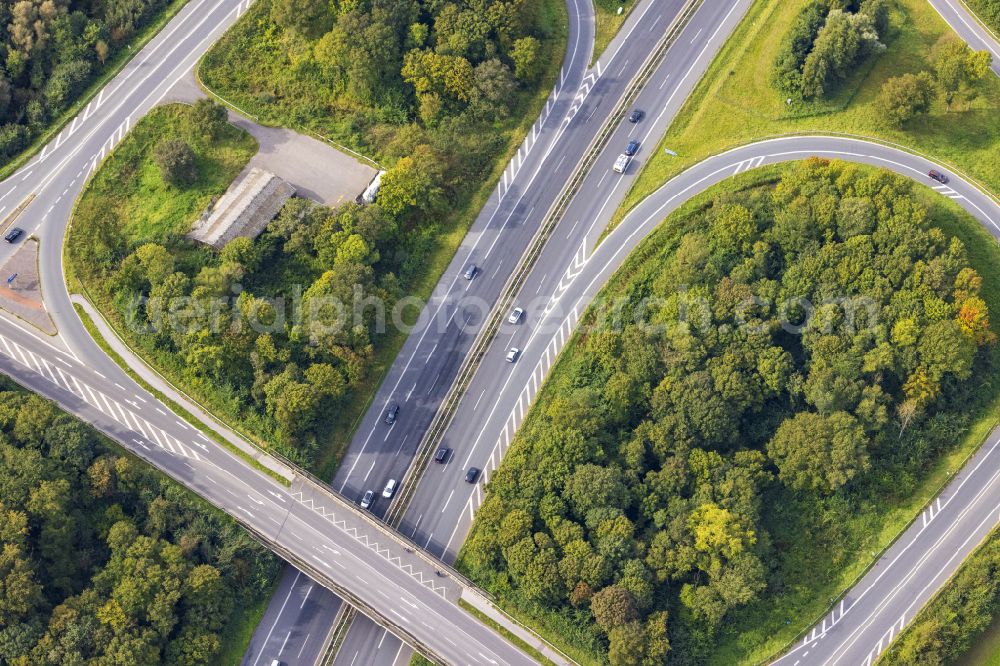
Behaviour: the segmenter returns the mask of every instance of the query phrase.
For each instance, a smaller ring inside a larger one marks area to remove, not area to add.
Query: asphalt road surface
[[[733,3],[711,3],[712,7],[703,7],[640,95],[636,107],[659,110],[643,127],[623,123],[567,212],[561,229],[569,228],[564,237],[558,232],[553,235],[518,301],[530,318],[553,303],[581,266],[614,210],[618,207],[644,156],[642,148],[624,177],[611,173],[608,168],[629,138],[641,138],[643,146],[655,145],[705,68],[746,9],[731,11]],[[528,322],[509,326],[498,335],[484,365],[466,391],[457,416],[445,436],[444,445],[454,450],[450,464],[431,469],[421,482],[402,524],[403,531],[449,562],[465,538],[475,508],[482,502],[481,484],[470,486],[464,483],[464,472],[470,465],[486,469],[487,474],[497,466],[546,373],[573,326],[569,318],[562,329],[555,333],[543,358],[523,385],[513,382],[520,390],[516,407],[506,412],[496,398],[500,380],[513,381],[502,359],[513,345],[519,347],[532,333]],[[482,305],[467,297],[468,304],[457,304],[452,312],[468,312],[468,325],[452,345],[441,333],[421,336],[426,356],[420,356],[420,345],[407,356],[406,348],[394,367],[398,376],[419,365],[408,393],[405,380],[392,381],[392,371],[362,424],[336,481],[349,495],[380,488],[390,478],[400,479],[409,464],[412,454],[483,318]],[[380,629],[359,621],[351,630],[335,664],[394,663],[401,655]],[[393,403],[420,410],[399,435],[381,423],[385,407]],[[516,242],[502,260],[509,262],[489,279],[502,284],[513,265],[507,257],[524,247]],[[450,270],[452,287],[457,281],[456,276],[466,264],[455,262]],[[633,39],[639,31],[627,23],[621,34]],[[430,357],[435,355],[453,359],[446,369]],[[533,229],[532,218],[537,206],[528,211],[523,223]],[[614,61],[604,58],[603,71],[614,71]],[[632,25],[647,26],[649,17],[641,16]],[[543,189],[548,183],[541,178],[531,184]],[[597,102],[589,116],[600,113]],[[550,270],[555,266],[567,266],[566,271]],[[387,505],[375,507],[382,516]],[[447,272],[438,291],[449,281]],[[287,621],[295,624],[294,610]],[[525,357],[515,363],[523,369]],[[589,115],[586,103],[580,114]],[[556,152],[545,157],[554,162]],[[487,267],[481,266],[480,280]],[[597,93],[603,84],[592,87]]]
[[[639,94],[635,107],[645,112],[642,121],[634,124],[621,117],[611,139],[570,204],[558,228],[549,239],[516,303],[527,310],[523,321],[515,325],[504,324],[462,398],[456,415],[441,444],[453,450],[448,465],[432,465],[421,479],[399,529],[446,562],[451,562],[464,540],[474,508],[481,502],[483,484],[499,461],[548,368],[547,362],[529,377],[525,374],[531,365],[527,346],[539,314],[585,255],[584,247],[591,247],[619,205],[640,168],[715,55],[750,5],[749,0],[730,0],[703,3]],[[371,436],[364,454],[354,459],[354,471],[346,464],[337,479],[348,488],[379,487],[384,478],[396,478],[410,461],[401,461],[374,438],[386,428],[376,420],[365,435]],[[378,650],[379,633],[359,626],[348,631],[352,644],[368,646],[356,649],[365,663],[383,663],[391,647]],[[632,137],[642,142],[624,176],[613,172],[610,167]],[[504,243],[508,251],[498,259],[511,269],[526,245]],[[516,415],[503,408],[502,396],[517,386],[520,395]],[[477,302],[471,299],[457,302],[454,311],[472,313],[478,323],[481,319]],[[482,482],[470,485],[464,481],[467,468],[474,466],[486,470]],[[503,359],[512,345],[523,349],[521,358],[511,365]],[[343,649],[335,663],[349,665],[354,656]],[[420,436],[433,415],[431,411],[414,434],[410,428],[408,437]],[[649,32],[648,19],[639,19],[634,34]],[[560,173],[561,178],[549,186],[552,200],[566,177]],[[490,288],[498,289],[505,280],[491,278]],[[525,222],[534,231],[541,215]],[[466,347],[449,352],[453,357],[466,351]],[[433,357],[425,357],[426,367],[436,362]],[[492,266],[483,262],[483,276]],[[457,369],[461,356],[451,361]],[[613,63],[604,71],[617,71]],[[385,435],[387,444],[392,438],[391,431]],[[648,50],[653,41],[644,37]],[[585,104],[580,115],[589,113]],[[405,380],[399,386],[408,391]],[[387,403],[397,399],[385,396]]]
[[[276,658],[289,665],[316,663],[326,637],[330,630],[330,619],[336,616],[343,604],[341,599],[292,566],[286,566],[278,586],[280,591],[272,596],[272,600],[261,619],[244,655],[243,662],[249,666],[270,666],[272,660]],[[294,609],[299,622],[291,626],[282,621],[288,609]],[[394,639],[401,645],[401,641]]]

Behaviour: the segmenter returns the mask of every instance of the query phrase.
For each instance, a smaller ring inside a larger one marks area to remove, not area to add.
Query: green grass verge
[[[33,157],[45,145],[55,138],[58,133],[78,115],[92,100],[128,63],[133,57],[139,53],[156,34],[175,17],[189,0],[175,0],[163,10],[159,17],[144,27],[125,49],[120,51],[106,63],[104,73],[94,79],[77,100],[58,117],[52,121],[44,132],[33,140],[29,147],[0,167],[0,181],[8,177]]]
[[[538,663],[547,666],[554,666],[553,662],[546,657],[539,651],[533,647],[472,605],[459,598],[458,605],[498,633],[531,657]]]
[[[978,642],[969,652],[956,662],[956,666],[1000,666],[1000,617],[996,617],[992,624],[979,638]]]
[[[436,666],[434,663],[424,657],[420,654],[415,652],[412,656],[410,662],[409,661],[410,666]]]
[[[185,187],[176,187],[166,184],[153,158],[154,147],[165,138],[188,137],[186,122],[188,107],[180,103],[155,108],[139,121],[111,155],[105,160],[89,182],[80,197],[73,215],[74,220],[106,216],[119,220],[128,239],[134,243],[151,242],[165,243],[171,238],[183,235],[212,199],[223,193],[258,149],[255,138],[234,126],[227,125],[218,140],[190,141],[196,155],[198,174],[195,183]]]
[[[618,32],[625,20],[634,8],[637,0],[593,0],[595,12],[595,43],[591,64],[598,59]],[[618,14],[618,8],[622,8],[622,13]]]
[[[229,621],[220,634],[220,648],[214,662],[220,666],[240,666],[255,630],[268,606],[280,580],[280,576],[275,578],[269,590],[251,605],[234,609]]]
[[[915,120],[903,130],[889,130],[881,124],[873,103],[885,79],[930,68],[927,55],[936,41],[951,30],[925,0],[898,0],[892,12],[892,24],[885,53],[862,66],[829,100],[816,104],[786,106],[784,98],[768,83],[771,66],[786,30],[807,0],[757,0],[720,52],[655,150],[611,224],[617,224],[626,212],[671,177],[695,163],[734,146],[777,135],[806,132],[829,132],[846,133],[898,143],[929,155],[965,172],[994,192],[1000,191],[1000,123],[995,122],[1000,112],[1000,78],[990,75],[981,83],[980,96],[967,108],[947,110],[939,100],[927,118]],[[677,158],[664,153],[666,147],[678,153]]]
[[[241,449],[224,438],[213,429],[207,429],[200,427],[201,421],[197,419],[189,412],[147,382],[131,368],[119,354],[113,349],[100,332],[90,316],[79,304],[74,304],[74,308],[86,329],[95,342],[127,375],[188,423],[235,455],[242,459],[254,468],[274,479],[286,487],[290,487],[292,481],[265,466]],[[239,431],[226,424],[230,429],[240,435]],[[79,281],[74,282],[79,286]]]

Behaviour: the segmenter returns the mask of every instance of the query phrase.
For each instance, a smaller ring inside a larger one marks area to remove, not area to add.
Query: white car
[[[397,485],[397,481],[394,479],[390,479],[386,485],[383,491],[382,496],[384,498],[391,498],[396,490]]]
[[[613,167],[614,171],[620,174],[624,174],[632,158],[629,155],[622,153],[616,160]]]
[[[508,322],[511,324],[515,324],[519,323],[524,313],[523,309],[517,306],[511,313],[508,318]]]
[[[520,349],[516,347],[511,347],[507,353],[506,358],[506,362],[512,363],[516,361],[520,353]]]

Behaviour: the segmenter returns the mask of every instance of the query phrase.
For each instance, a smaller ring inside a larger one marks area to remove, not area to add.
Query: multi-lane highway
[[[511,367],[502,361],[508,349],[539,337],[530,320],[549,307],[565,304],[559,295],[582,266],[647,153],[641,151],[626,177],[611,173],[609,167],[629,138],[639,138],[646,149],[654,144],[743,12],[734,10],[735,3],[715,3],[709,8],[702,8],[639,96],[636,107],[655,112],[637,127],[622,121],[549,243],[516,303],[527,310],[528,321],[504,327],[465,393],[443,443],[454,451],[450,465],[433,466],[418,488],[401,526],[405,533],[447,560],[455,556],[481,498],[482,484],[466,485],[463,473],[472,465],[490,472],[497,465],[545,375],[571,329],[579,310],[553,335],[538,362],[530,366],[526,353]],[[547,190],[556,191],[567,178],[565,148],[551,144],[547,153],[535,153],[541,173],[519,172],[528,183],[505,220],[502,196],[488,206],[438,287],[435,316],[448,318],[444,329],[431,329],[412,336],[363,422],[335,482],[350,496],[381,487],[390,478],[401,478],[424,431],[484,318],[480,297],[490,306],[530,233],[515,234],[517,223],[532,233],[545,212],[539,205]],[[623,57],[618,79],[591,80],[594,73],[616,71],[615,60],[650,22],[647,14],[636,12],[618,39],[585,80],[585,88],[595,96],[581,104],[580,117],[559,137],[566,142],[580,141],[579,124],[601,117],[602,101],[623,87],[637,63]],[[348,633],[336,663],[395,663],[401,658],[400,644],[379,627],[361,617]],[[277,656],[290,657],[307,631],[295,628],[302,620],[293,607],[275,626],[288,626],[272,634],[282,641]],[[476,263],[488,285],[466,284],[458,277],[468,263]],[[402,405],[400,421],[390,428],[381,422],[385,407],[393,403]],[[489,260],[501,232],[505,240],[495,264]],[[498,395],[510,387],[517,400],[508,406]],[[498,234],[482,236],[482,223],[501,227]],[[465,325],[454,321],[460,315],[467,316]],[[381,515],[387,510],[384,502],[375,511]],[[500,193],[509,186],[505,174]],[[513,176],[510,187],[522,184]]]
[[[540,225],[588,148],[674,20],[683,19],[673,44],[637,98],[635,106],[647,112],[638,124],[630,124],[622,115],[615,118],[611,138],[567,210],[561,232],[551,237],[537,266],[559,267],[572,258],[586,237],[600,234],[596,221],[610,218],[648,153],[640,152],[624,177],[611,172],[610,166],[632,136],[652,148],[715,54],[750,4],[749,0],[704,3],[690,16],[686,2],[645,2],[636,7],[613,42],[584,78],[563,115],[552,118],[557,131],[545,149],[529,154],[508,195],[484,210],[441,280],[425,315],[434,324],[411,335],[359,428],[333,485],[350,497],[359,497],[368,489],[380,490],[390,478],[401,479],[483,322]],[[516,380],[522,361],[511,366],[502,361],[506,349],[499,353],[490,352],[465,395],[456,423],[448,432],[445,445],[453,449],[451,464],[435,467],[421,482],[403,524],[406,533],[450,561],[468,528],[470,494],[481,492],[482,484],[465,484],[464,476],[468,466],[487,467],[493,442],[465,434],[479,428],[485,409],[471,410],[471,404],[493,405],[485,388]],[[398,642],[372,623],[360,619],[348,632],[337,663],[391,664],[402,657]],[[562,272],[537,270],[528,279],[531,291],[555,290]],[[298,614],[294,608],[285,611],[293,641],[276,655],[283,659],[295,654]],[[386,406],[400,404],[397,422],[389,428],[382,420]],[[461,277],[468,264],[476,263],[480,274],[470,282]],[[511,334],[528,328],[523,326],[505,328],[498,337],[511,344]],[[388,503],[376,504],[375,512],[383,516]]]
[[[41,336],[2,316],[0,320],[0,370],[31,390],[56,402],[61,408],[81,418],[237,519],[263,542],[361,609],[444,663],[531,664],[530,658],[456,605],[468,588],[452,571],[439,576],[443,566],[338,497],[326,487],[290,469],[283,469],[289,485],[257,470],[177,416],[119,370],[106,376],[75,355],[59,350]]]
[[[487,206],[482,210],[436,288],[422,316],[428,325],[411,333],[362,422],[334,481],[334,486],[348,497],[360,498],[367,489],[380,490],[390,478],[401,479],[481,326],[549,209],[638,72],[673,23],[690,4],[687,0],[645,0],[632,11],[616,38],[588,71],[593,41],[593,8],[587,0],[568,0],[567,5],[570,18],[569,40],[560,81],[548,105],[501,179]],[[369,663],[392,663],[400,653],[398,642],[373,625],[362,630],[363,620],[349,632],[343,653],[348,662],[355,657]],[[297,663],[298,644],[309,632],[305,628],[306,614],[286,605],[267,645],[269,655]],[[693,38],[713,26],[702,14],[687,27],[677,45],[690,50]],[[399,417],[390,428],[382,420],[389,404],[400,404]],[[470,282],[461,277],[469,263],[480,270]],[[389,503],[377,498],[373,511],[383,516]],[[380,647],[378,658],[361,646]],[[286,594],[280,587],[271,609]],[[311,634],[311,640],[317,643],[323,639]],[[255,654],[247,662],[251,664],[261,655]]]
[[[49,339],[0,314],[0,370],[89,422],[238,519],[278,551],[381,622],[449,663],[528,663],[525,656],[455,606],[460,580],[433,574],[438,565],[313,482],[278,461],[262,459],[292,482],[287,487],[206,437],[134,382],[92,341],[71,306],[62,275],[61,246],[71,207],[91,170],[132,124],[168,92],[247,5],[229,0],[193,0],[38,157],[0,185],[0,215],[33,194],[35,198],[17,221],[40,239],[40,267],[47,305],[61,333]],[[635,170],[620,176],[604,170],[628,137],[641,138],[640,163],[751,0],[733,0],[700,6],[639,96],[647,118],[636,126],[620,125],[549,241],[517,301],[529,311],[525,321],[494,340],[445,438],[455,451],[452,461],[423,478],[403,523],[422,544],[450,558],[465,532],[482,487],[460,481],[467,464],[493,470],[555,356],[590,299],[630,251],[673,206],[730,174],[770,162],[820,154],[873,163],[919,177],[929,167],[923,159],[880,146],[829,138],[797,138],[739,149],[700,164],[674,179],[637,208],[599,247],[594,245]],[[504,279],[589,142],[599,123],[613,108],[650,48],[651,35],[662,34],[683,3],[663,0],[639,7],[601,63],[577,80],[564,68],[563,82],[575,95],[557,97],[500,183],[493,210],[478,220],[428,307],[443,325],[412,337],[357,433],[363,448],[353,451],[338,482],[350,493],[380,486],[389,474],[400,475],[417,437],[429,421],[485,313],[469,306],[473,296],[488,305],[497,299]],[[993,524],[1000,497],[989,449],[898,543],[879,567],[790,655],[792,663],[861,663],[878,651],[977,542],[976,535]],[[944,193],[996,228],[997,202],[955,177]],[[386,430],[380,413],[391,400],[405,404],[396,425]],[[458,275],[470,261],[481,267],[476,279],[464,283]],[[504,364],[502,353],[513,344],[523,349],[516,364]],[[247,447],[236,435],[213,423],[226,439]],[[184,408],[202,419],[197,407],[172,393]],[[384,651],[366,652],[378,664]],[[380,632],[358,645],[385,639]],[[0,262],[10,257],[9,248],[0,250]]]

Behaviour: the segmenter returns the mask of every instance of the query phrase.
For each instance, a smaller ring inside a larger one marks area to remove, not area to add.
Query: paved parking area
[[[32,237],[21,241],[17,250],[0,269],[3,281],[0,285],[0,308],[6,310],[50,335],[54,335],[57,331],[43,304],[38,272],[38,241]]]
[[[270,171],[293,185],[298,195],[309,198],[329,206],[335,206],[346,201],[352,201],[361,194],[377,173],[375,167],[318,139],[285,128],[267,127],[230,110],[229,117],[232,123],[250,133],[259,143],[259,151],[247,165],[247,169],[254,166]],[[178,82],[163,101],[191,103],[205,96],[192,74]]]
[[[309,198],[329,206],[335,206],[346,201],[352,201],[362,193],[377,173],[374,167],[334,148],[320,140],[283,128],[265,127],[230,111],[230,121],[255,137],[260,145],[259,150],[246,167],[257,167],[270,171],[293,185],[298,195]]]

